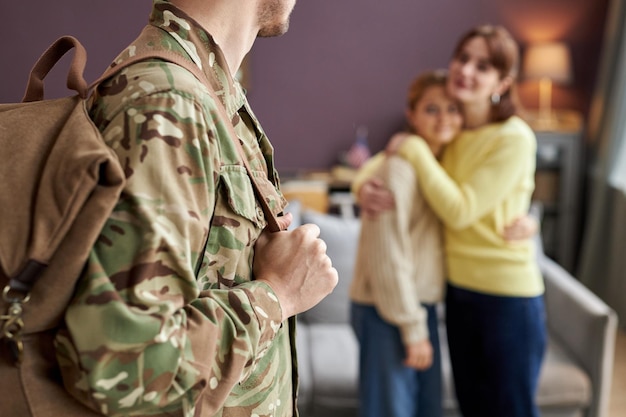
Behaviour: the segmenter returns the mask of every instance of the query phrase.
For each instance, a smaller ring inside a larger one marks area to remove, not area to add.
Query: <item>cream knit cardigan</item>
[[[374,219],[362,218],[361,230],[354,275],[350,290],[350,297],[353,302],[374,306],[384,320],[399,327],[404,345],[428,338],[427,313],[420,303],[433,304],[442,300],[445,275],[443,255],[442,229],[439,221],[419,192],[415,171],[408,162],[397,156],[387,157],[381,153],[370,160],[364,171],[370,171],[373,166],[378,166],[375,175],[383,180],[394,195],[396,208],[382,213]]]

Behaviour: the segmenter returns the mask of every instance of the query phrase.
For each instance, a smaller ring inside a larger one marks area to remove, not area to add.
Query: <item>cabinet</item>
[[[549,132],[536,132],[537,142],[537,165],[533,200],[541,203],[542,209],[542,237],[545,253],[572,273],[576,266],[576,259],[579,243],[582,183],[581,178],[581,133],[568,131],[551,131]]]

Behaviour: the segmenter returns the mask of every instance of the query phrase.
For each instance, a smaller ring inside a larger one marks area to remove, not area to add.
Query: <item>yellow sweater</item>
[[[530,127],[518,117],[512,117],[504,122],[491,124],[472,130],[466,130],[447,147],[440,165],[423,139],[416,136],[404,142],[399,151],[399,155],[408,160],[416,171],[419,184],[426,199],[444,225],[445,254],[449,282],[459,287],[495,295],[508,296],[535,296],[543,293],[543,283],[535,258],[532,240],[521,242],[506,242],[502,237],[503,228],[515,218],[527,214],[534,185],[536,149],[536,139]]]

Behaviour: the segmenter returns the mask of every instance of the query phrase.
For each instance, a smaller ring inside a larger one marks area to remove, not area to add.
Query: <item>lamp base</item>
[[[582,117],[579,111],[567,110],[553,110],[547,115],[543,112],[527,110],[524,114],[524,118],[535,131],[580,131],[582,124]]]
[[[536,119],[532,121],[531,125],[535,131],[551,131],[558,130],[558,121],[552,113],[549,117],[541,116]]]

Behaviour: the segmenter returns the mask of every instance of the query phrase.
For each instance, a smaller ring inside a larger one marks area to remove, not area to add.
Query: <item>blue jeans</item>
[[[540,417],[535,399],[540,369],[546,346],[545,312],[542,296],[526,298],[493,296],[475,292],[448,285],[446,299],[446,320],[451,362],[457,398],[463,417]]]
[[[425,371],[420,371],[404,366],[405,352],[399,329],[383,320],[373,306],[351,303],[351,317],[352,325],[360,345],[359,396],[360,400],[359,415],[363,417],[442,417],[442,392],[441,359],[435,306],[424,306],[428,311],[428,326],[434,353],[433,365]]]

